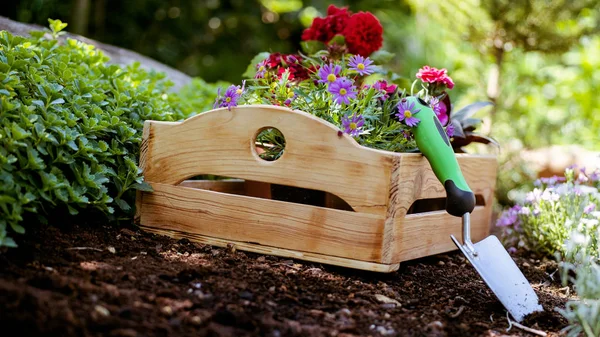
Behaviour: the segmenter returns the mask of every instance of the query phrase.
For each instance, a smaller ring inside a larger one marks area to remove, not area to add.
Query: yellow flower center
[[[352,121],[349,125],[350,130],[354,130],[357,129],[357,124],[353,122]]]
[[[359,63],[357,66],[357,67],[359,70],[363,70],[365,69],[365,65],[363,63]]]
[[[409,118],[413,116],[412,115],[411,111],[407,110],[405,110],[404,113],[405,118]]]
[[[228,103],[231,102],[231,97],[226,97],[225,101]]]
[[[345,96],[347,94],[347,90],[343,88],[341,90],[340,88],[340,92],[339,90],[340,95]]]
[[[336,80],[336,76],[333,74],[329,74],[327,77],[327,81],[330,82],[334,82]]]
[[[264,71],[265,67],[264,66],[260,66],[258,70],[260,72]]]
[[[241,87],[240,89],[237,89],[236,93],[239,95],[241,95],[243,91],[242,91]]]

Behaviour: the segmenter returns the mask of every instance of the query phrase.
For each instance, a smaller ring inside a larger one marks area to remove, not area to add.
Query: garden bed
[[[43,226],[30,228],[18,247],[0,254],[0,322],[3,336],[339,336],[533,336],[513,326],[509,331],[504,309],[458,251],[402,263],[399,271],[388,274],[366,272],[238,251],[234,247],[218,248],[141,232],[136,228],[120,228],[105,226],[72,226],[60,228]],[[553,308],[563,306],[568,297],[560,283],[555,262],[538,258],[527,253],[517,253],[516,261],[538,294],[546,313],[524,320],[524,325],[547,332],[549,336],[557,336],[567,323]]]

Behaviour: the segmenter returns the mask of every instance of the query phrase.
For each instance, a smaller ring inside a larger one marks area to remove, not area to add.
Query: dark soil
[[[20,247],[0,253],[0,336],[347,336],[534,336],[514,326],[507,332],[508,324],[505,310],[460,253],[456,252],[403,263],[399,271],[389,274],[373,273],[236,251],[235,247],[219,248],[148,234],[133,228],[75,226],[61,229],[42,226],[18,238]],[[546,311],[522,322],[526,326],[546,332],[550,336],[558,336],[567,323],[554,309],[565,305],[567,297],[559,281],[555,262],[530,256],[514,258],[537,292]]]

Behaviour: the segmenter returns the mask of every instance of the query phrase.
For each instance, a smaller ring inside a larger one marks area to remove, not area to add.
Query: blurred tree
[[[597,23],[600,1],[594,0],[539,0],[521,1],[499,0],[449,0],[441,2],[434,0],[410,0],[416,12],[425,13],[438,24],[444,25],[446,30],[460,35],[460,38],[469,42],[486,58],[491,57],[493,61],[487,84],[487,97],[497,105],[491,110],[492,120],[500,106],[501,78],[506,53],[518,47],[526,52],[539,52],[548,54],[563,53],[579,43],[581,37],[599,32],[600,27]]]
[[[331,3],[341,6],[349,6],[354,11],[384,8],[396,8],[408,11],[408,7],[397,1],[382,1],[374,3],[364,0],[342,1],[262,0],[202,0],[194,1],[172,0],[69,0],[22,0],[0,7],[0,14],[18,21],[46,26],[48,18],[60,19],[70,24],[66,30],[106,43],[133,50],[176,68],[192,76],[198,76],[209,82],[221,80],[232,82],[241,82],[241,75],[254,55],[263,51],[276,51],[287,53],[298,51],[302,31],[316,15],[325,15],[327,6]]]

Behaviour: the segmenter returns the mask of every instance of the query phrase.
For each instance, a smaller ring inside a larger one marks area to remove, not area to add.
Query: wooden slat
[[[334,256],[285,249],[238,241],[220,239],[198,234],[168,230],[154,229],[156,228],[142,226],[142,229],[156,234],[163,235],[178,239],[185,238],[191,241],[216,246],[225,247],[232,243],[236,249],[255,253],[272,255],[289,258],[299,259],[314,262],[376,272],[387,273],[393,272],[399,269],[399,264],[382,264],[342,258]]]
[[[355,211],[385,216],[390,181],[389,177],[392,161],[397,154],[362,147],[353,139],[347,135],[338,136],[338,128],[308,113],[267,105],[248,105],[230,109],[222,108],[199,114],[180,123],[146,121],[140,163],[147,181],[175,185],[190,177],[201,174],[210,174],[325,191],[337,195],[351,205]],[[263,127],[275,127],[281,131],[286,140],[285,152],[278,160],[269,162],[260,159],[253,148],[253,138]]]
[[[399,262],[427,256],[458,249],[449,236],[452,234],[460,240],[462,240],[462,218],[451,216],[445,211],[437,211],[418,214],[410,214],[403,218],[398,219],[395,229],[395,244],[396,250],[392,261]],[[486,237],[489,233],[490,222],[489,211],[492,207],[487,207],[477,206],[471,214],[471,231],[472,241],[476,242]]]
[[[192,233],[228,240],[240,241],[292,250],[335,256],[350,259],[381,263],[384,217],[376,215],[318,207],[221,193],[151,182],[154,192],[144,194],[141,200],[141,224],[146,227]]]

